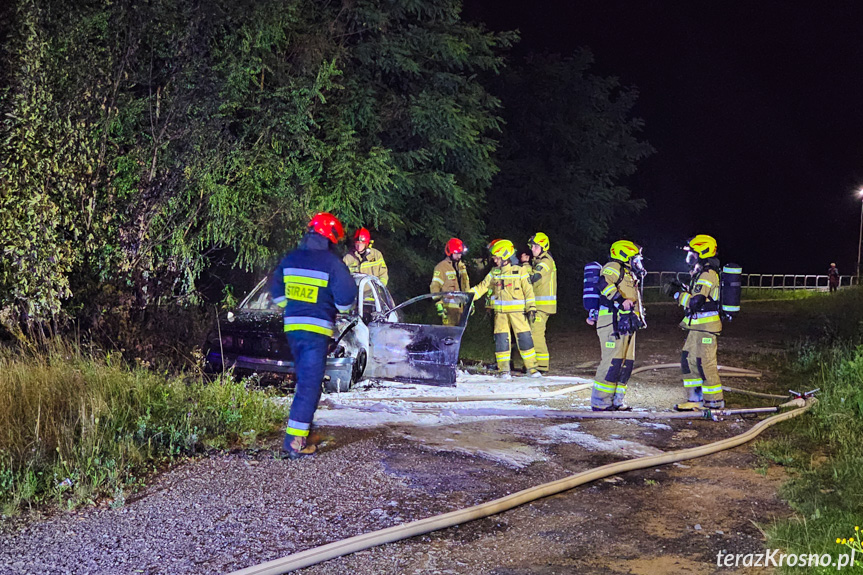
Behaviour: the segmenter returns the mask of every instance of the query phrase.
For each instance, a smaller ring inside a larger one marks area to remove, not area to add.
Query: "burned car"
[[[461,341],[469,314],[464,313],[460,325],[434,325],[408,322],[405,318],[422,315],[420,306],[431,306],[430,300],[436,300],[444,296],[450,301],[463,301],[466,310],[471,304],[473,294],[462,292],[450,292],[421,295],[396,306],[388,290],[377,277],[361,274],[353,274],[358,293],[358,305],[350,314],[340,314],[336,321],[336,335],[330,347],[324,384],[325,392],[346,391],[356,382],[364,378],[393,380],[443,386],[454,386]],[[282,309],[272,302],[268,278],[261,281],[236,309],[220,315],[217,328],[209,334],[205,348],[207,368],[212,371],[220,371],[230,367],[242,374],[256,373],[291,378],[294,372],[294,363],[284,332]]]

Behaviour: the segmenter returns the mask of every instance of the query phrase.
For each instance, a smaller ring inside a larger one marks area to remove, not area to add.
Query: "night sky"
[[[694,233],[709,233],[719,240],[721,261],[734,261],[753,273],[824,273],[832,260],[844,275],[856,270],[861,201],[853,195],[863,182],[863,2],[797,3],[759,0],[747,2],[656,2],[609,0],[582,2],[465,0],[464,17],[485,23],[490,30],[520,29],[522,40],[511,56],[516,59],[532,51],[566,54],[586,45],[595,53],[594,74],[618,76],[623,84],[637,87],[641,95],[633,114],[646,122],[642,135],[658,152],[640,164],[639,173],[626,182],[635,196],[646,199],[649,207],[620,233],[642,243],[654,269],[680,267],[680,254],[673,249]]]

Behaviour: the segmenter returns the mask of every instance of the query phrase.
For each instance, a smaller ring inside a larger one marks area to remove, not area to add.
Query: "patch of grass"
[[[117,354],[86,354],[64,344],[54,344],[46,351],[23,353],[19,350],[0,350],[0,473],[0,505],[7,516],[22,506],[50,502],[69,508],[108,496],[121,501],[124,489],[139,482],[140,477],[170,459],[195,453],[202,448],[239,444],[253,446],[259,435],[270,433],[284,420],[286,408],[270,401],[266,392],[247,390],[244,384],[226,376],[207,383],[200,375],[187,377],[173,376],[127,365]]]
[[[774,300],[807,300],[812,298],[827,297],[832,296],[826,291],[811,289],[774,289],[752,288],[742,288],[741,298],[744,302],[749,301]]]
[[[495,362],[493,331],[493,314],[487,314],[481,307],[469,319],[462,340],[460,358],[468,363],[491,363]],[[514,355],[518,355],[516,350]]]
[[[800,320],[820,324],[820,335],[798,343],[793,352],[793,361],[786,372],[791,381],[803,388],[819,388],[818,401],[807,416],[779,425],[780,436],[757,443],[755,449],[762,464],[772,463],[786,466],[792,477],[783,485],[780,494],[796,512],[792,519],[777,522],[766,528],[769,548],[782,548],[793,554],[812,553],[837,555],[850,552],[847,545],[837,544],[836,540],[850,537],[863,522],[863,346],[857,345],[863,337],[863,294],[856,289],[796,304]],[[835,572],[835,568],[812,568],[811,573]],[[794,573],[794,568],[780,568],[780,573]]]
[[[784,435],[773,439],[762,440],[755,443],[753,447],[754,453],[762,459],[774,464],[785,466],[792,466],[809,457],[791,437]]]

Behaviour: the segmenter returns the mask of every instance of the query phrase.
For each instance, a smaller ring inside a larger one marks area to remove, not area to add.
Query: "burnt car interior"
[[[422,316],[422,313],[406,314],[407,306],[431,306],[432,302],[446,295],[452,301],[461,301],[468,310],[473,296],[463,292],[421,295],[396,306],[388,290],[376,277],[354,273],[359,298],[354,312],[337,316],[336,334],[331,346],[327,367],[328,380],[324,384],[326,391],[347,391],[353,383],[363,378],[386,379],[434,385],[455,385],[459,349],[468,314],[464,314],[459,326],[432,325],[405,321],[406,317]],[[235,311],[230,311],[220,317],[218,329],[208,339],[209,351],[207,355],[207,365],[216,371],[231,366],[240,372],[271,373],[290,378],[293,371],[293,362],[284,334],[281,308],[274,304],[270,295],[268,280],[264,278],[240,304]]]

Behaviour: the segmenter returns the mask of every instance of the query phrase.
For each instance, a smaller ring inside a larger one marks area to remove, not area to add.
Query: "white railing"
[[[804,289],[813,290],[829,290],[829,281],[827,275],[803,274],[740,274],[743,288],[799,290]],[[661,272],[648,272],[644,282],[644,289],[659,289],[666,281],[676,278],[684,284],[689,282],[689,272],[675,272],[663,271]],[[842,275],[840,279],[839,287],[847,287],[859,284],[859,278],[851,275]]]

